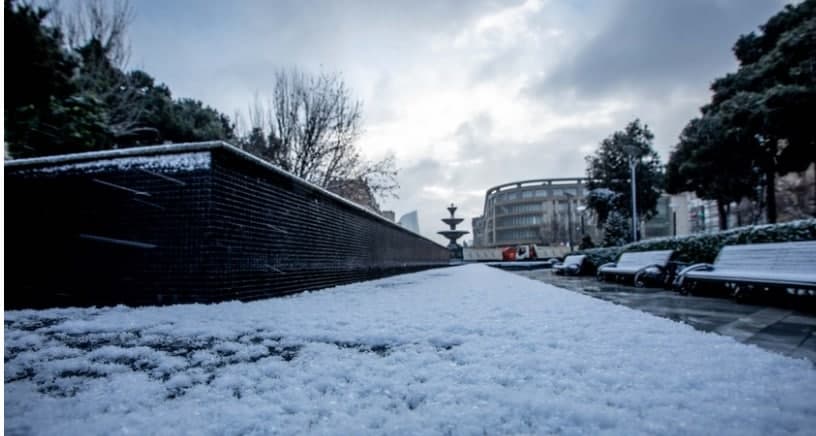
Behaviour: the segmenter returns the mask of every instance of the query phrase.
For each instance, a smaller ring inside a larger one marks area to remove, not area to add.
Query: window
[[[538,197],[546,197],[547,195],[547,191],[543,189],[540,189],[535,191],[535,196]]]
[[[534,193],[533,191],[523,191],[522,194],[522,198],[532,198]]]

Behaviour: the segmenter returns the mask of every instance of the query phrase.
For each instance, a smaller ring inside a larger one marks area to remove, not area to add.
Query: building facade
[[[475,247],[497,247],[526,244],[549,245],[578,245],[583,235],[589,235],[597,242],[596,229],[585,212],[584,200],[587,192],[585,178],[554,178],[529,180],[509,183],[490,188],[486,192],[483,215],[472,220]]]
[[[586,179],[577,177],[527,180],[498,185],[487,190],[482,215],[472,219],[473,248],[490,248],[529,244],[552,246],[572,245],[577,247],[584,236],[589,236],[597,246],[603,239],[603,231],[590,211],[586,210],[585,199],[588,192]],[[692,193],[687,192],[674,195],[663,194],[658,200],[656,207],[657,213],[649,221],[640,220],[640,237],[644,239],[714,232],[719,231],[719,216],[716,201],[699,199]],[[816,166],[812,165],[805,171],[778,178],[776,192],[779,222],[816,216]],[[728,228],[765,223],[765,210],[759,202],[745,199],[741,202],[730,204],[726,221]]]
[[[420,234],[420,231],[418,217],[418,213],[416,210],[405,214],[399,219],[398,224],[403,227],[415,233]]]
[[[663,194],[657,199],[656,210],[656,214],[648,220],[641,220],[640,225],[640,237],[644,239],[673,236],[677,234],[674,231],[676,219],[672,207],[671,196],[667,194]]]
[[[816,165],[812,164],[805,171],[791,173],[777,177],[775,194],[778,217],[777,222],[784,222],[816,216]],[[716,201],[700,199],[694,193],[685,192],[670,197],[670,206],[672,234],[678,236],[700,233],[719,232],[720,219]],[[767,223],[765,205],[761,203],[764,198],[764,192],[757,192],[757,196],[760,200],[745,198],[741,201],[728,204],[726,223],[729,228]]]

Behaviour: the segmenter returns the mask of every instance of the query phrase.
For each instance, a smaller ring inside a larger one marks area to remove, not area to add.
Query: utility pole
[[[623,147],[627,155],[631,176],[631,190],[632,212],[632,230],[633,242],[638,241],[638,219],[636,201],[636,168],[638,163],[639,151],[638,147],[633,145],[628,145]]]

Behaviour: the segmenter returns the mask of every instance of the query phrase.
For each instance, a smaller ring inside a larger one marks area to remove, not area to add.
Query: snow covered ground
[[[5,312],[5,429],[7,434],[286,434],[308,432],[318,434],[739,434],[812,434],[816,424],[816,371],[808,361],[791,359],[677,323],[561,289],[482,265],[468,265],[422,272],[267,301],[144,308],[67,309]]]

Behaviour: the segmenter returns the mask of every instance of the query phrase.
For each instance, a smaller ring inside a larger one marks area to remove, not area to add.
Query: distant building
[[[567,178],[539,179],[507,183],[488,189],[485,196],[483,215],[472,218],[473,248],[487,248],[529,244],[558,246],[572,244],[577,246],[585,234],[597,244],[603,239],[603,229],[596,224],[596,217],[585,207],[585,199],[588,192],[586,178]],[[649,220],[640,222],[641,235],[643,239],[719,231],[719,216],[716,201],[699,199],[694,193],[688,192],[675,195],[664,194],[658,199],[656,215]],[[811,165],[808,170],[778,178],[776,193],[779,222],[816,216],[816,166]],[[759,203],[746,199],[741,202],[729,204],[727,222],[729,228],[766,222],[765,212]]]
[[[390,210],[387,210],[383,211],[379,214],[390,221],[394,222],[395,220],[395,212]]]
[[[650,220],[641,223],[641,239],[647,239],[659,237],[673,236],[673,220],[671,196],[667,194],[663,194],[658,199],[656,206],[656,213]]]
[[[719,225],[719,213],[716,201],[700,199],[691,191],[670,196],[670,236],[682,236],[692,234],[716,232],[720,230]],[[732,203],[729,207],[727,222],[728,228],[738,227],[748,225],[766,223],[766,217],[763,210],[754,202],[746,199],[739,203]],[[784,219],[780,216],[779,223],[791,219]]]
[[[792,173],[776,178],[777,222],[783,222],[816,216],[816,165],[811,164],[806,171]],[[719,213],[716,201],[699,199],[692,191],[670,196],[670,207],[672,235],[679,236],[698,233],[706,233],[719,231]],[[739,202],[731,203],[728,207],[727,228],[766,223],[766,211],[761,203],[746,198]]]
[[[380,212],[379,206],[374,195],[367,182],[360,178],[355,179],[345,179],[336,181],[327,187],[329,191],[379,214]]]
[[[399,219],[398,224],[405,228],[410,230],[418,234],[420,233],[418,218],[418,211],[413,211],[404,215]]]
[[[584,201],[587,191],[585,179],[576,177],[528,180],[504,184],[488,189],[485,198],[483,215],[472,219],[473,241],[474,247],[496,247],[527,244],[552,245],[578,244],[584,234],[589,235],[597,242],[598,238],[596,227],[585,213]]]

